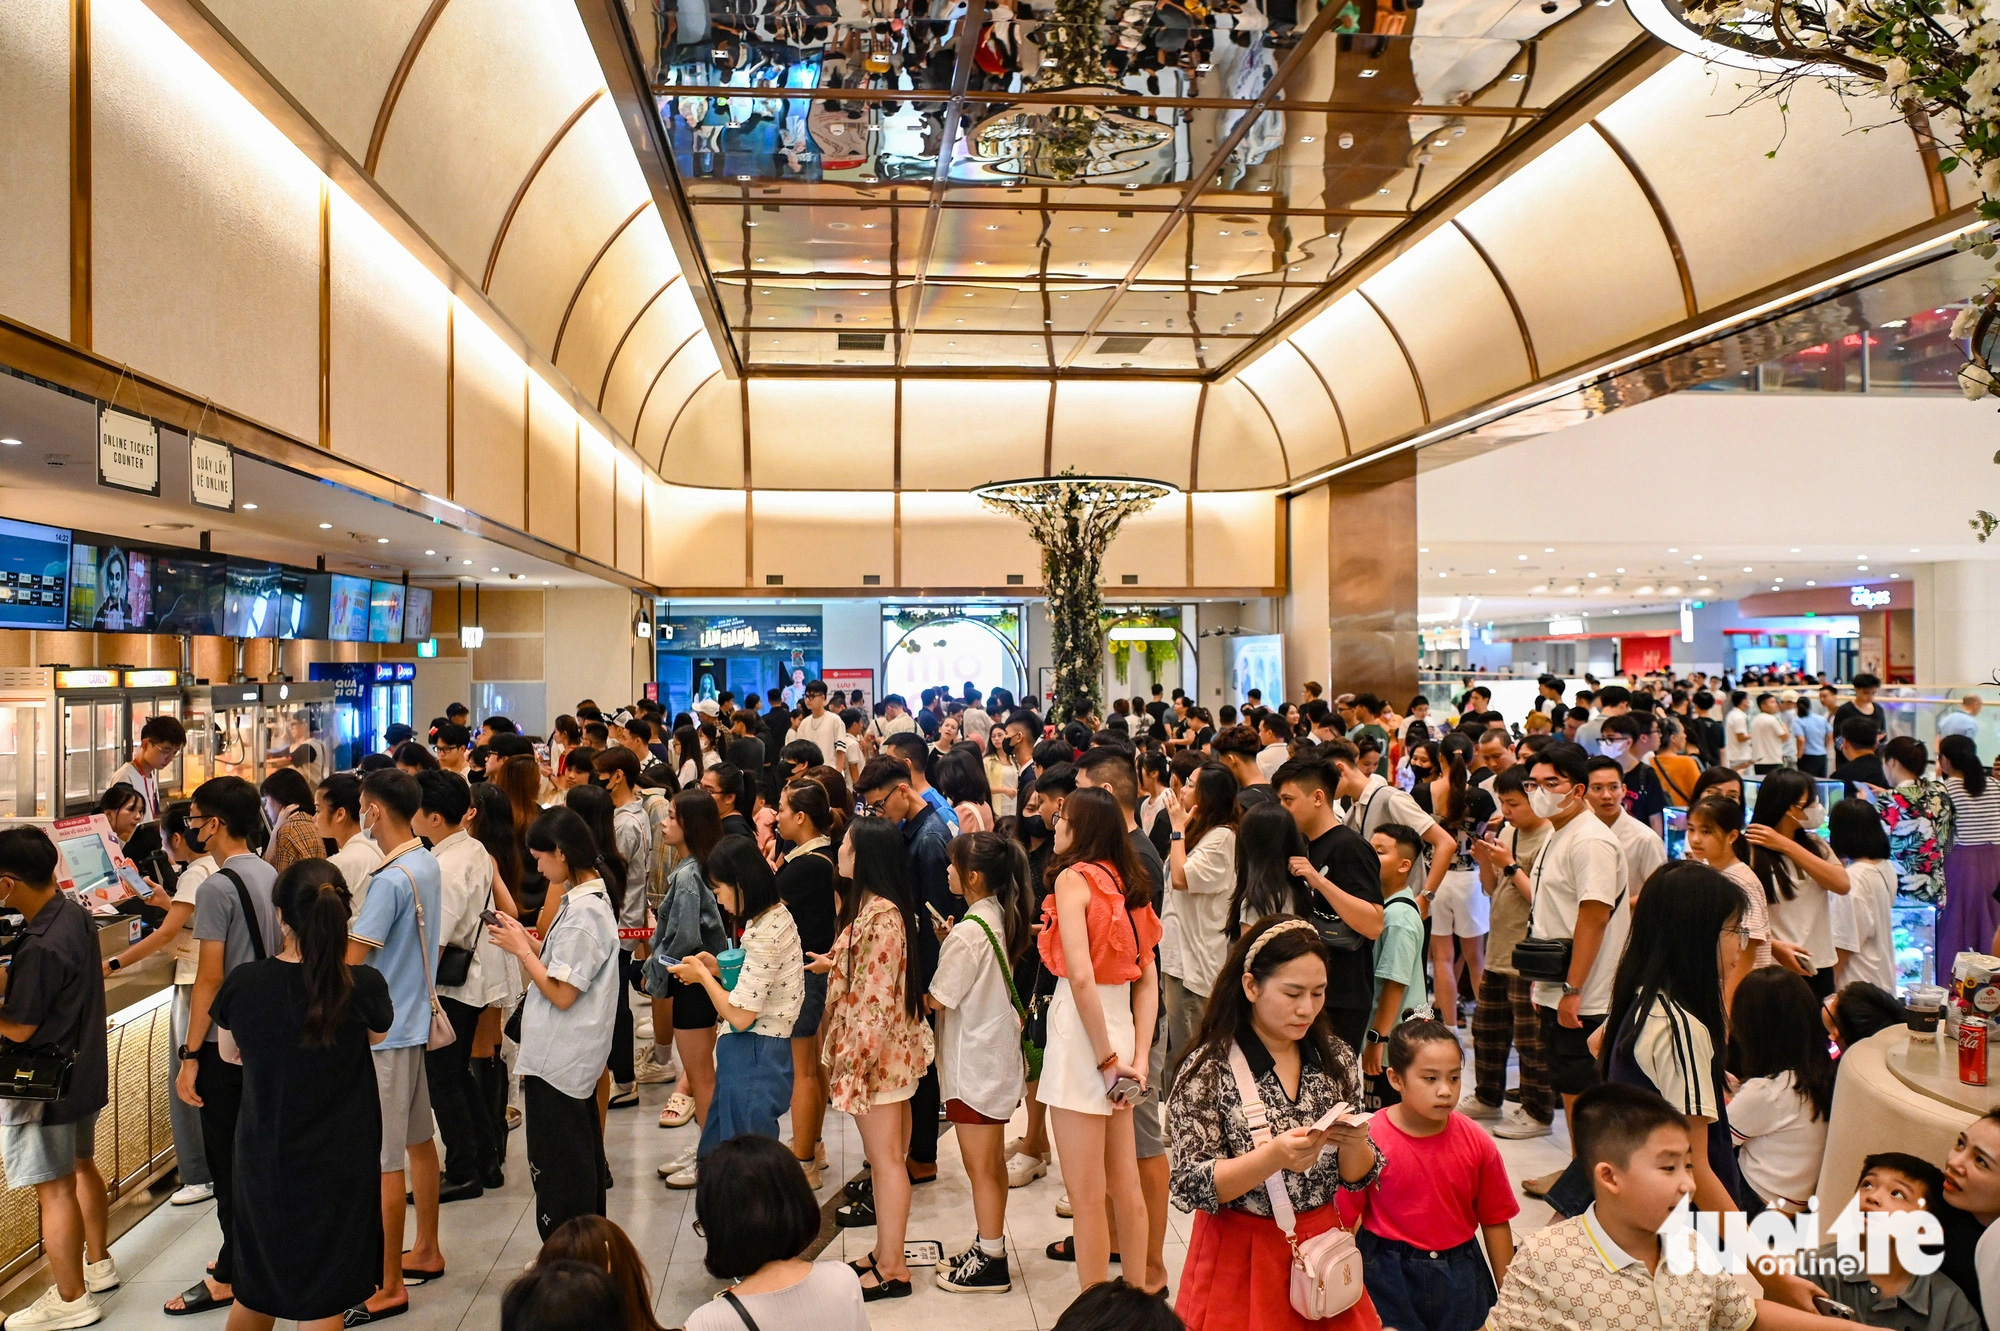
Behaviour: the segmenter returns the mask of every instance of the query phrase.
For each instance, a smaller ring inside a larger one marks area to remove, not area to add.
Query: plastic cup
[[[732,990],[737,982],[746,955],[742,948],[729,948],[716,955],[720,969],[719,981],[724,990]]]
[[[1906,1002],[1906,1022],[1912,1043],[1935,1043],[1945,992],[1941,987],[1918,985],[1910,988]]]

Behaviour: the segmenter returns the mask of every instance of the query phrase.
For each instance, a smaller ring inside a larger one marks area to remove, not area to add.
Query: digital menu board
[[[146,631],[153,623],[152,551],[134,545],[97,538],[81,539],[83,533],[74,533],[71,549],[68,595],[68,627],[78,630],[125,632]]]
[[[280,636],[282,602],[281,589],[281,571],[278,565],[229,560],[226,568],[223,636],[237,638],[267,638]]]
[[[405,587],[400,583],[375,581],[370,584],[367,642],[381,644],[397,643],[402,639],[404,598]]]
[[[423,642],[431,637],[433,594],[429,588],[408,587],[406,591],[402,636],[402,640],[407,643]]]
[[[68,623],[68,595],[72,538],[70,530],[0,518],[0,626],[62,629]]]
[[[367,579],[354,578],[336,574],[330,576],[326,635],[329,640],[343,642],[369,642],[370,583]]]
[[[191,552],[159,551],[153,561],[154,631],[164,634],[202,636],[221,635],[227,570],[223,559]]]

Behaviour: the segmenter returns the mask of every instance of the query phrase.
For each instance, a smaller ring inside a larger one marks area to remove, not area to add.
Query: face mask
[[[1567,804],[1567,797],[1535,786],[1528,791],[1529,803],[1536,816],[1543,819],[1551,818]]]
[[[1816,799],[1807,805],[1798,816],[1799,826],[1810,829],[1816,829],[1826,822],[1826,810],[1823,804]]]
[[[1629,750],[1631,746],[1631,740],[1622,738],[1621,739],[1601,741],[1600,747],[1603,754],[1613,758],[1623,757]]]
[[[1021,830],[1028,836],[1032,838],[1043,838],[1049,835],[1048,825],[1044,819],[1038,816],[1027,816],[1019,819]]]

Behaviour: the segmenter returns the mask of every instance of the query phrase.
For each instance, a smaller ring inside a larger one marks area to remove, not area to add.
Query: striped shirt
[[[1952,846],[1985,845],[2000,843],[2000,783],[1989,776],[1982,795],[1975,797],[1968,792],[1961,776],[1946,777],[1945,785],[1954,811]]]
[[[1709,1029],[1661,993],[1655,997],[1631,1050],[1635,1061],[1663,1098],[1687,1116],[1716,1120],[1720,1103],[1713,1077],[1714,1047]]]

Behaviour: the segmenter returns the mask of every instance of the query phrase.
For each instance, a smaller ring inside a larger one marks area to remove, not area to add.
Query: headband
[[[1270,928],[1257,938],[1247,952],[1244,961],[1244,970],[1246,974],[1251,972],[1258,952],[1269,942],[1280,934],[1290,931],[1305,930],[1317,933],[1317,927],[1310,921],[1300,918],[1290,918]]]

